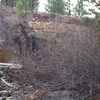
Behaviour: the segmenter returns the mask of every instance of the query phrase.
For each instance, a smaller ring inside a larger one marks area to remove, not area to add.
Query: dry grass
[[[78,71],[78,69],[81,74],[85,72],[83,72],[81,73],[82,70],[85,70],[87,74],[87,71],[91,71],[89,69],[92,67],[94,70],[99,64],[99,48],[97,43],[96,42],[97,37],[90,29],[79,26],[71,25],[70,24],[68,28],[67,26],[67,30],[69,30],[65,32],[67,33],[60,33],[56,34],[56,37],[55,37],[50,41],[47,43],[46,43],[45,47],[40,46],[40,49],[34,53],[31,63],[28,64],[32,65],[34,69],[35,67],[35,71],[43,72],[53,70],[57,71],[61,77],[63,77],[62,79],[65,80],[64,77],[66,77],[66,75],[64,76],[63,73],[72,75],[71,74],[71,70]],[[27,62],[28,62],[30,58],[31,61],[31,57],[29,58],[30,57],[26,58]],[[92,66],[95,66],[94,69]],[[94,51],[97,50],[97,52]],[[88,70],[86,69],[89,68]],[[25,62],[26,64],[26,61]],[[92,64],[93,62],[93,65]]]
[[[38,44],[39,48],[32,54],[29,52],[27,56],[23,55],[22,59],[18,53],[18,49],[16,48],[14,49],[15,51],[16,56],[14,54],[15,61],[16,59],[16,58],[19,63],[23,64],[24,67],[21,69],[22,70],[11,77],[13,77],[17,80],[19,84],[23,84],[26,85],[30,84],[37,87],[44,85],[45,83],[47,84],[47,88],[51,89],[52,85],[54,89],[57,84],[60,88],[66,89],[66,85],[68,87],[74,86],[72,87],[78,86],[77,90],[79,94],[79,96],[84,97],[84,95],[90,95],[94,93],[93,87],[95,82],[96,83],[100,83],[100,57],[100,47],[97,42],[98,36],[100,34],[93,32],[92,28],[86,27],[84,27],[78,24],[75,24],[74,21],[70,23],[58,22],[52,23],[54,22],[37,22],[37,21],[33,23],[33,27],[34,31],[37,31],[37,34],[35,33],[37,35],[39,31],[39,35],[44,38],[44,35],[47,40],[49,40],[45,43],[46,42],[40,43]],[[86,94],[82,92],[87,90]],[[63,82],[63,87],[58,84],[62,84]],[[87,88],[85,88],[85,85],[87,85]]]

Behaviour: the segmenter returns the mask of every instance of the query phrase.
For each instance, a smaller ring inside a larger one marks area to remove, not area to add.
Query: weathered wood
[[[15,83],[10,83],[5,80],[6,79],[1,78],[2,83],[3,83],[7,86],[14,89],[18,89],[19,87],[19,85]]]
[[[14,87],[13,84],[7,82],[2,78],[1,77],[1,81],[6,85],[10,87]]]
[[[0,68],[7,68],[18,69],[22,68],[22,65],[10,63],[0,63]]]

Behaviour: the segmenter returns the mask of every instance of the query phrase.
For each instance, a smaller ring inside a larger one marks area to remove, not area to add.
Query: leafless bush
[[[90,33],[90,30],[86,29],[87,28],[83,28],[80,26],[78,27],[76,27],[69,31],[64,34],[64,37],[56,37],[53,41],[49,41],[45,46],[45,47],[40,45],[41,49],[40,47],[33,55],[31,54],[30,53],[28,57],[25,57],[24,62],[25,64],[23,65],[28,65],[25,67],[28,67],[28,70],[31,69],[29,72],[29,74],[33,72],[33,70],[32,70],[33,68],[35,72],[40,72],[40,77],[41,75],[41,73],[46,73],[49,71],[55,71],[55,73],[58,73],[60,80],[65,82],[65,81],[73,85],[76,84],[77,84],[77,82],[81,83],[83,79],[89,81],[90,78],[96,79],[99,81],[97,78],[97,75],[99,75],[99,64],[100,66],[99,59],[100,58],[99,51],[99,47],[96,41],[97,37],[96,33]],[[68,79],[69,76],[69,81]],[[31,70],[32,72],[30,72]],[[32,67],[29,67],[30,66]],[[88,79],[85,79],[86,78]]]
[[[16,74],[19,74],[12,77],[15,77],[18,82],[22,84],[30,84],[36,86],[40,86],[46,83],[51,89],[52,85],[54,89],[56,86],[60,87],[64,89],[71,89],[71,87],[76,88],[79,94],[82,98],[87,95],[92,95],[94,91],[93,88],[94,84],[100,83],[100,78],[99,80],[100,74],[100,48],[97,42],[98,37],[98,33],[93,32],[90,28],[82,27],[84,26],[74,25],[66,25],[66,31],[63,32],[65,33],[60,33],[57,31],[56,37],[55,37],[48,41],[44,41],[38,42],[38,50],[37,48],[34,52],[32,51],[28,51],[27,55],[20,56],[20,54],[16,45],[13,45],[13,48],[10,49],[13,50],[13,56],[15,61],[15,63],[17,59],[17,62],[23,64],[23,68]],[[84,94],[85,93],[80,93],[83,91],[88,91],[88,93]],[[26,52],[23,48],[24,55]],[[57,29],[55,30],[58,30],[58,27],[56,27]],[[85,87],[86,85],[86,89]]]

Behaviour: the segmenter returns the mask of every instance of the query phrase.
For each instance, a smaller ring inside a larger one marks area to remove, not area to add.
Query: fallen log
[[[22,68],[22,65],[10,63],[0,63],[0,68],[7,68],[18,69]]]

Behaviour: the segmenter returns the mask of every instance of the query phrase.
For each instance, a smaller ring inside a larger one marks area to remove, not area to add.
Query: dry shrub
[[[62,85],[69,84],[66,86],[75,86],[79,84],[79,87],[84,87],[83,83],[87,82],[86,83],[89,88],[89,93],[87,94],[79,94],[83,97],[85,95],[89,95],[93,93],[93,89],[92,88],[94,83],[99,83],[100,81],[100,47],[97,43],[98,35],[95,33],[89,28],[77,25],[68,25],[67,23],[65,30],[63,33],[57,32],[56,37],[53,38],[47,42],[48,41],[43,42],[43,45],[42,43],[38,43],[38,50],[34,50],[36,51],[32,53],[29,52],[27,56],[23,55],[23,57],[21,57],[18,53],[18,49],[15,48],[15,53],[14,58],[17,58],[17,62],[23,64],[23,68],[18,73],[16,77],[18,83],[25,84],[30,84],[35,86],[39,86],[45,84],[45,83],[49,86],[54,85],[54,88],[56,84],[57,85],[60,87],[60,85],[58,84],[65,83]],[[56,27],[56,30],[58,30],[59,27]],[[77,90],[80,93],[81,89]]]
[[[62,81],[66,81],[70,83],[76,83],[71,80],[75,81],[79,79],[83,74],[85,79],[85,77],[89,77],[87,78],[93,77],[95,80],[97,77],[95,75],[99,74],[99,64],[100,66],[99,59],[100,57],[98,44],[97,44],[96,40],[97,38],[96,34],[92,33],[89,32],[91,32],[89,29],[83,28],[80,26],[79,27],[75,27],[69,31],[63,34],[65,35],[61,37],[60,38],[57,34],[57,37],[53,40],[46,43],[45,47],[41,45],[40,46],[40,47],[33,55],[29,54],[33,57],[31,58],[30,56],[25,58],[23,62],[24,62],[24,66],[26,66],[26,73],[29,73],[29,76],[31,72],[32,73],[36,72],[40,72],[40,77],[41,75],[41,73],[46,73],[52,71],[52,70],[56,72],[54,73],[58,73],[59,77],[61,80]],[[73,79],[67,80],[68,75],[69,77],[73,77],[71,78]],[[32,70],[33,68],[34,70],[34,71]],[[28,69],[29,71],[29,72],[27,71]],[[30,81],[32,80],[31,78]],[[33,78],[33,75],[32,76]]]
[[[0,62],[5,63],[9,62],[10,60],[9,61],[10,55],[9,57],[9,52],[6,51],[2,49],[0,49]]]

